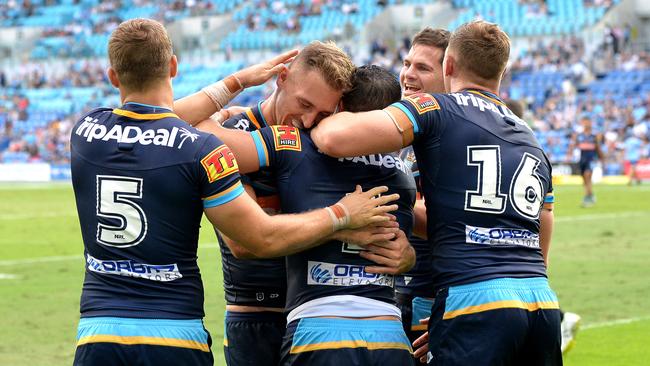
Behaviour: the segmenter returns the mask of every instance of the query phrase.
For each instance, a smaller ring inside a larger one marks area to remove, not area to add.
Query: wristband
[[[347,209],[342,203],[337,203],[333,205],[325,208],[329,214],[333,224],[333,230],[336,231],[346,228],[350,223],[350,217],[349,213]]]
[[[243,90],[243,87],[237,76],[231,75],[218,82],[205,87],[202,90],[211,100],[217,108],[219,110],[229,103],[231,100]]]

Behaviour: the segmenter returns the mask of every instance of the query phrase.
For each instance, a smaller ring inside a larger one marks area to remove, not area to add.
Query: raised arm
[[[388,190],[388,187],[379,187],[363,192],[359,186],[356,191],[344,197],[336,204],[328,208],[316,210],[300,214],[268,216],[247,194],[242,194],[227,203],[215,207],[205,208],[206,215],[215,227],[257,257],[273,257],[284,256],[308,249],[317,245],[327,236],[340,229],[356,228],[389,220],[384,213],[398,209],[396,205],[384,205],[397,199],[399,195],[395,194],[379,197],[375,196]],[[241,222],[251,222],[256,224],[249,227],[242,227]]]
[[[173,107],[174,111],[180,118],[194,126],[201,121],[205,120],[220,110],[244,89],[253,86],[261,85],[287,68],[286,63],[291,62],[298,52],[297,50],[293,50],[281,54],[261,63],[242,69],[214,84],[210,85],[195,93],[175,101]]]

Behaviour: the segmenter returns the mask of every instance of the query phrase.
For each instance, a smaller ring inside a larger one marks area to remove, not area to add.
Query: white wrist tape
[[[341,203],[337,203],[331,206],[325,208],[329,214],[333,224],[333,230],[336,231],[346,228],[350,223],[350,216],[349,212],[345,206]]]
[[[244,89],[240,81],[233,75],[231,75],[218,82],[205,87],[202,90],[212,101],[219,111],[221,109],[226,105],[237,95]]]

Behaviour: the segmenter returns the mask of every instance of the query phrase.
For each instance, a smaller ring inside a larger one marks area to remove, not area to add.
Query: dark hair
[[[401,88],[396,76],[389,71],[381,67],[374,65],[364,65],[356,69],[352,77],[352,89],[344,94],[342,98],[343,110],[353,112],[358,112],[382,109],[395,102],[401,100]]]
[[[438,60],[441,65],[444,57],[444,52],[448,46],[451,34],[449,31],[440,28],[436,29],[427,26],[417,33],[413,38],[411,47],[418,45],[422,45],[441,49],[443,51],[440,59]]]
[[[523,118],[524,109],[523,105],[520,101],[511,99],[507,99],[506,98],[505,103],[508,109],[514,113],[517,117],[522,118]]]

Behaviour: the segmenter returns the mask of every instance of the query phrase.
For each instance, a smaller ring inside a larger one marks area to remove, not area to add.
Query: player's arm
[[[551,244],[551,240],[554,223],[554,216],[553,209],[554,199],[552,191],[546,195],[544,204],[540,214],[540,223],[539,240],[540,246],[546,267],[548,267],[550,246]]]
[[[260,167],[260,162],[255,142],[252,133],[235,129],[224,128],[218,123],[210,119],[208,119],[196,125],[198,129],[216,136],[226,144],[231,149],[237,160],[240,172],[245,174],[258,171]]]
[[[241,194],[227,202],[212,206],[204,200],[204,210],[207,217],[217,229],[255,255],[263,258],[285,256],[314,247],[335,231],[342,229],[353,229],[390,220],[384,213],[398,209],[396,205],[385,205],[400,197],[396,194],[374,197],[389,190],[385,186],[373,188],[365,192],[358,186],[355,192],[345,196],[336,205],[300,214],[268,216],[248,194]],[[242,223],[253,223],[250,225],[242,225]]]
[[[285,64],[291,61],[297,54],[298,50],[293,50],[281,54],[264,62],[240,70],[218,82],[210,85],[195,93],[175,101],[173,108],[175,113],[182,119],[194,126],[201,121],[205,120],[220,110],[244,89],[252,86],[261,85],[287,68]]]
[[[252,252],[246,249],[246,248],[222,233],[221,234],[222,238],[229,248],[234,257],[240,259],[250,259],[257,258]],[[243,184],[244,189],[246,193],[254,200],[256,200],[256,196],[255,192],[251,186],[247,184]]]
[[[414,221],[413,234],[423,239],[427,239],[427,222],[426,207],[423,199],[417,199],[414,208]]]
[[[596,137],[596,150],[598,157],[603,162],[605,157],[602,149],[602,144],[603,138],[602,134],[597,134]]]
[[[322,120],[311,132],[312,139],[321,151],[328,155],[335,157],[346,157],[364,155],[383,152],[384,153],[396,151],[412,142],[413,136],[411,127],[399,128],[394,121],[394,117],[388,114],[387,110],[356,113],[346,112],[337,113]]]

